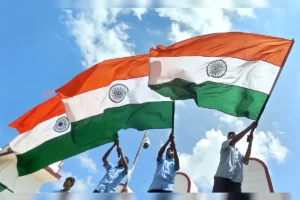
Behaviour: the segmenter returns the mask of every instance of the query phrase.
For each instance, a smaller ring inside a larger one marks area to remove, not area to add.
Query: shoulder
[[[102,165],[106,168],[113,168],[114,166],[112,163],[108,162],[109,163]]]
[[[229,148],[230,146],[230,144],[231,140],[227,140],[222,143],[222,148]]]
[[[163,158],[157,158],[157,163],[161,163],[165,161],[166,159],[162,157]]]

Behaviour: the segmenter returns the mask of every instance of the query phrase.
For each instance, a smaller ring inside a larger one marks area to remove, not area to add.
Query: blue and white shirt
[[[127,172],[123,167],[114,166],[110,163],[108,163],[108,165],[104,166],[106,170],[106,173],[103,178],[100,182],[96,189],[97,190],[101,193],[114,193],[117,187],[125,176],[126,176]]]
[[[156,169],[152,183],[150,186],[149,190],[159,190],[159,189],[167,191],[173,191],[176,172],[180,169],[176,169],[175,166],[174,160],[172,160],[167,158],[163,158],[158,161],[157,162],[157,169]]]
[[[222,146],[220,152],[220,161],[215,177],[227,178],[232,180],[234,182],[238,183],[242,183],[243,179],[243,164],[248,165],[248,161],[247,163],[243,161],[245,156],[241,154],[235,147],[230,145],[231,140],[227,140],[222,143]]]

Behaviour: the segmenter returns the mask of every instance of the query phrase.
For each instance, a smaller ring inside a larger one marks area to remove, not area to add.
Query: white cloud
[[[272,126],[273,124],[273,126],[277,131],[276,132],[280,134],[284,134],[285,132],[280,130],[280,128],[281,128],[279,123],[277,122],[273,122]]]
[[[203,0],[199,1],[191,0],[179,1],[167,0],[163,0],[161,1],[162,7],[189,8],[201,7],[210,8],[230,8],[241,7],[245,8],[249,7],[258,8],[264,8],[268,6],[269,0],[253,0],[249,1],[241,0]]]
[[[175,112],[174,117],[175,121],[178,121],[179,119],[178,113],[177,115]]]
[[[188,154],[180,153],[180,160],[181,170],[187,173],[199,187],[206,189],[210,192],[213,182],[213,177],[216,171],[219,161],[220,157],[220,153],[219,153],[222,142],[226,140],[226,134],[223,134],[221,130],[210,129],[212,130],[207,131],[204,138],[198,141],[196,145],[193,149],[193,154]],[[287,155],[289,151],[285,146],[281,144],[280,140],[274,136],[271,132],[255,131],[252,150],[251,157],[255,157],[260,159],[267,163],[269,160],[273,160],[280,164],[284,162]],[[222,114],[218,114],[220,121],[223,126],[226,125],[230,128],[234,128],[234,130],[241,130],[246,127],[245,123],[239,119],[228,115]],[[246,151],[248,144],[246,141],[246,137],[244,137],[236,146],[243,155]]]
[[[239,118],[224,114],[225,113],[218,112],[214,114],[219,117],[219,121],[222,128],[222,125],[225,125],[232,129],[232,131],[238,131],[246,128],[246,127],[245,123],[241,120]]]
[[[256,18],[254,11],[254,9],[252,8],[239,8],[232,10],[236,12],[237,12],[238,15],[242,17]]]
[[[154,10],[158,13],[160,17],[168,18],[172,21],[168,40],[174,42],[178,42],[192,37],[197,35],[214,33],[217,32],[227,32],[232,30],[233,25],[229,16],[229,13],[236,13],[239,17],[250,18],[255,18],[255,14],[253,8],[240,8],[236,9],[232,8],[225,9],[217,8],[212,9],[204,8],[185,9],[181,8],[159,8]]]
[[[75,37],[75,41],[79,48],[83,57],[82,65],[87,68],[92,66],[97,63],[107,59],[118,57],[122,57],[129,56],[134,54],[133,49],[134,45],[126,41],[129,37],[127,33],[129,26],[126,24],[121,22],[117,22],[117,16],[128,11],[125,9],[117,9],[119,8],[111,9],[100,8],[97,6],[97,2],[92,2],[95,3],[95,8],[80,12],[76,14],[70,10],[66,10],[65,13],[66,18],[65,23],[69,29],[71,35]],[[143,11],[136,9],[135,8],[135,12],[138,17],[141,17]]]
[[[128,42],[129,37],[128,32],[130,28],[129,25],[119,20],[118,16],[133,13],[141,21],[143,16],[151,9],[143,8],[128,8],[122,9],[118,8],[108,9],[101,7],[99,1],[91,1],[87,7],[94,8],[76,13],[69,10],[65,10],[65,23],[69,29],[71,35],[74,36],[76,44],[77,44],[83,57],[82,63],[87,69],[95,64],[104,60],[119,57],[134,55],[134,44]],[[171,21],[170,31],[168,34],[168,39],[173,42],[177,42],[201,34],[205,34],[217,32],[226,32],[232,30],[232,22],[227,12],[236,13],[238,16],[251,18],[255,17],[254,10],[250,8],[228,9],[205,9],[201,8],[189,9],[165,8],[157,8],[156,11],[160,17],[167,18]],[[148,29],[148,31],[158,36],[161,35],[161,31]]]
[[[146,8],[132,8],[131,10],[133,11],[134,15],[138,17],[139,20],[142,20],[142,14],[143,16],[146,12],[147,14],[148,9]]]
[[[87,176],[87,177],[83,179],[77,178],[77,176],[75,176],[70,172],[60,171],[60,175],[62,176],[59,180],[53,183],[53,186],[55,190],[58,190],[63,189],[63,184],[64,182],[67,177],[74,177],[76,180],[74,186],[71,188],[70,192],[74,192],[78,193],[78,192],[82,193],[87,192],[92,188],[92,191],[95,187],[95,186],[92,182],[92,178],[91,176]]]
[[[82,166],[84,168],[88,169],[88,171],[92,173],[96,173],[98,172],[96,164],[92,159],[92,158],[89,157],[87,153],[84,153],[80,154],[77,158],[79,159]]]
[[[184,101],[180,100],[176,100],[175,102],[175,106],[184,107],[186,107],[186,105]]]
[[[152,30],[148,28],[145,29],[151,34],[157,36],[162,36],[164,34],[162,30]],[[154,46],[156,46],[156,44],[151,45]]]

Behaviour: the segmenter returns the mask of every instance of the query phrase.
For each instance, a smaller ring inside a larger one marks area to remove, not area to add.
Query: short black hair
[[[70,182],[74,184],[75,182],[75,178],[73,177],[69,177],[65,179],[67,180],[65,181],[69,180]]]
[[[129,162],[129,158],[126,156],[124,156],[125,159],[128,165]]]
[[[232,135],[230,134],[236,135],[236,133],[232,131],[228,133],[228,135]]]

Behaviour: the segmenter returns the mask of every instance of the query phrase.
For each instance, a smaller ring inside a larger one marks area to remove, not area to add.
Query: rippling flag
[[[71,132],[74,142],[79,146],[85,146],[96,142],[102,138],[109,137],[122,129],[127,129],[131,128],[140,130],[172,128],[172,100],[155,92],[148,87],[148,67],[149,55],[134,56],[107,60],[99,63],[81,73],[56,91],[61,98],[65,106],[67,115],[72,127]]]
[[[78,154],[88,150],[94,147],[112,142],[119,136],[115,133],[108,136],[101,137],[95,142],[85,146],[79,146],[75,144],[71,134],[71,125],[67,116],[64,105],[59,96],[55,96],[32,109],[16,120],[8,125],[9,127],[17,129],[19,133],[17,137],[9,143],[10,148],[15,152],[17,159],[17,168],[19,176],[22,176],[33,173],[56,162]]]
[[[159,46],[155,49],[150,49],[149,68],[149,87],[153,90],[166,97],[176,100],[194,99],[197,105],[201,107],[213,109],[238,117],[246,117],[254,120],[258,118],[267,101],[292,46],[294,40],[290,40],[255,34],[236,32],[230,32],[228,33],[219,33],[200,36],[185,40],[168,47]]]

